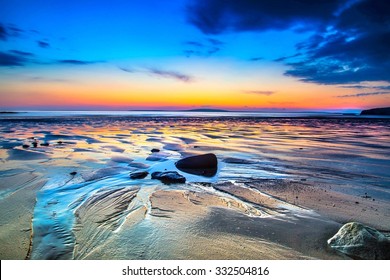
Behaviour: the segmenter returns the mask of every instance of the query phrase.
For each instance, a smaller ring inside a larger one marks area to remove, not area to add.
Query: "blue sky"
[[[262,109],[266,108],[325,109],[362,108],[389,104],[390,88],[390,2],[383,0],[345,0],[318,1],[298,0],[252,1],[215,0],[127,1],[123,0],[101,1],[74,1],[15,0],[0,2],[0,108],[37,108],[41,109],[102,108],[112,109],[143,108],[178,108],[209,107]]]

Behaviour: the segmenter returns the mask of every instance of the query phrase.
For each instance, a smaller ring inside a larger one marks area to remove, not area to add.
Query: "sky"
[[[384,0],[214,0],[106,0],[0,0],[0,110],[118,110],[215,108],[233,110],[351,110],[390,106],[390,1]]]

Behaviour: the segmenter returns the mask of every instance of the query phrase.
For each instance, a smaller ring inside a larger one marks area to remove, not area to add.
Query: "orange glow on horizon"
[[[145,77],[128,79],[117,75],[108,76],[101,73],[94,78],[81,76],[81,80],[72,83],[46,82],[15,83],[5,84],[7,94],[3,94],[1,107],[15,108],[19,106],[34,108],[34,107],[57,108],[95,107],[113,109],[154,109],[175,108],[180,109],[206,107],[236,110],[267,109],[311,109],[315,110],[328,109],[358,109],[382,106],[388,102],[386,95],[362,98],[358,97],[341,98],[338,96],[356,93],[351,89],[342,88],[335,86],[324,86],[300,82],[290,79],[286,79],[278,83],[278,77],[263,79],[255,83],[246,80],[230,82],[225,76],[217,79],[207,79],[197,82],[189,83],[160,79],[152,79]]]

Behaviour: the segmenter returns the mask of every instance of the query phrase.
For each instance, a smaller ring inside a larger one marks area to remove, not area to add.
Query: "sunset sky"
[[[170,109],[215,108],[246,110],[279,109],[309,110],[356,109],[390,106],[390,0],[272,0],[168,0],[112,0],[108,1],[90,0],[16,0],[8,1],[0,0],[0,110],[46,109],[51,110],[86,110]]]

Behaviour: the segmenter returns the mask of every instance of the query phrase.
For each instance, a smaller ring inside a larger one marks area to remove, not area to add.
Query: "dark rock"
[[[45,147],[49,146],[49,143],[47,142],[43,143],[41,143],[41,146],[47,146]]]
[[[146,177],[149,173],[146,171],[137,171],[139,172],[134,172],[130,174],[130,178],[133,179],[142,179]]]
[[[30,147],[29,145],[25,144],[23,144],[22,147],[26,149]]]
[[[70,175],[74,176],[78,173],[75,171],[71,172],[70,171]]]
[[[32,144],[34,148],[37,148],[38,144],[37,140],[36,142],[35,140]]]
[[[186,178],[179,174],[178,172],[174,171],[168,171],[166,172],[154,172],[151,174],[151,178],[153,179],[157,179],[164,183],[164,184],[183,183],[185,183],[186,179]]]
[[[176,167],[180,170],[187,173],[204,176],[211,177],[215,175],[217,171],[218,162],[217,158],[214,154],[210,153],[208,154],[200,155],[187,157],[180,160],[175,163]]]
[[[63,141],[58,141],[57,144],[60,145],[64,144]]]
[[[152,153],[156,153],[160,152],[160,150],[155,148],[154,147],[151,151]]]
[[[364,110],[359,114],[361,115],[377,115],[390,116],[390,107],[386,107],[384,108],[376,108],[372,109]]]
[[[367,259],[371,260],[380,259],[390,259],[390,240],[386,236],[375,229],[355,222],[344,224],[340,229],[333,237],[328,240],[328,244],[334,249],[339,251],[355,259]]]

